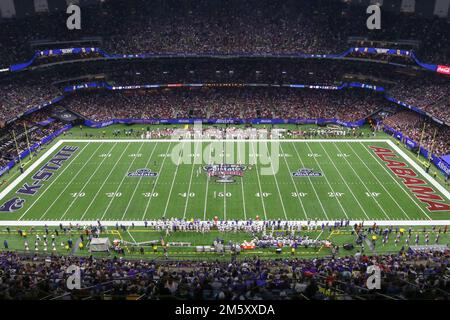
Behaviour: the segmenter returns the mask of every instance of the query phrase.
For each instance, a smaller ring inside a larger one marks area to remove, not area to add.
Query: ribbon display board
[[[188,124],[202,123],[205,124],[265,124],[269,125],[280,124],[335,124],[347,127],[353,128],[362,126],[365,122],[365,119],[354,122],[347,122],[335,118],[329,119],[264,119],[260,118],[244,119],[236,119],[232,118],[228,119],[216,119],[196,118],[174,119],[161,119],[115,119],[103,122],[95,122],[87,119],[84,123],[87,126],[94,128],[101,128],[116,124],[163,124],[167,125]]]
[[[277,57],[281,58],[286,57],[310,59],[313,58],[326,58],[335,59],[344,58],[354,53],[361,53],[371,55],[381,54],[386,55],[398,56],[412,59],[418,65],[425,69],[444,74],[450,74],[450,66],[423,63],[416,57],[414,52],[409,50],[391,49],[385,48],[357,47],[353,47],[340,54],[305,54],[301,53],[291,54],[258,54],[256,53],[243,55],[239,53],[222,55],[216,54],[157,54],[153,53],[133,54],[109,54],[100,48],[90,48],[82,47],[80,48],[71,48],[44,50],[36,51],[32,58],[28,61],[10,66],[9,70],[13,72],[22,70],[32,65],[38,58],[45,57],[72,55],[80,55],[92,53],[96,53],[106,59],[136,59],[159,58],[186,58],[193,57],[197,58],[208,57],[233,57],[237,58],[242,57],[267,57],[273,58]]]

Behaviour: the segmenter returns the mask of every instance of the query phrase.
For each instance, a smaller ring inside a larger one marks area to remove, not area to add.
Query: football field
[[[56,143],[0,193],[0,224],[20,225],[25,224],[94,223],[98,220],[111,224],[132,221],[136,223],[164,218],[175,218],[210,220],[216,217],[221,220],[273,219],[334,221],[343,219],[404,224],[439,223],[450,219],[450,193],[429,175],[394,143],[388,139],[286,140],[95,140],[65,139]]]

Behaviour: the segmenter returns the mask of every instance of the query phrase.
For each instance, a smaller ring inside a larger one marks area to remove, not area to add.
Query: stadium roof
[[[427,17],[433,17],[434,15],[445,18],[446,17],[450,18],[450,0],[427,0],[423,1],[415,0],[328,0],[331,1],[341,1],[352,4],[367,6],[371,4],[378,4],[390,11],[396,12],[415,13]],[[16,0],[0,0],[0,13],[1,18],[22,17],[30,16],[37,13],[47,12],[62,11],[66,9],[69,4],[73,3],[82,6],[114,0],[36,0],[32,1]]]

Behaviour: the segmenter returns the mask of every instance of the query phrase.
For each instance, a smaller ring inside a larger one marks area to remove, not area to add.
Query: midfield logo
[[[209,177],[216,177],[216,182],[221,183],[233,183],[236,181],[233,177],[239,176],[243,177],[244,171],[248,168],[244,165],[228,164],[217,164],[213,165],[207,165],[202,168],[207,172]]]
[[[156,172],[151,171],[153,170],[146,168],[142,168],[144,169],[139,169],[133,172],[130,172],[126,175],[129,177],[155,177],[159,174]]]
[[[4,203],[0,208],[0,212],[14,212],[22,208],[25,202],[26,201],[20,198],[14,198]]]
[[[300,168],[302,169],[299,169],[291,174],[295,177],[319,177],[323,176],[323,173],[312,169],[304,168]]]

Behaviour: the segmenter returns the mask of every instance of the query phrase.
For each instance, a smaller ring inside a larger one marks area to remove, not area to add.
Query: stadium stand
[[[83,7],[82,30],[68,31],[65,24],[66,12],[51,12],[0,21],[0,192],[10,185],[10,178],[23,174],[23,153],[31,152],[30,164],[60,135],[72,128],[87,139],[118,138],[122,129],[127,138],[170,138],[178,129],[193,133],[194,129],[184,125],[194,119],[219,120],[201,131],[207,137],[222,138],[255,125],[274,126],[290,125],[286,136],[300,138],[341,138],[340,124],[354,134],[348,139],[366,134],[368,139],[384,130],[406,146],[409,139],[418,144],[412,152],[427,150],[428,170],[432,159],[436,167],[434,186],[443,194],[448,193],[448,172],[435,164],[450,153],[450,77],[437,72],[437,66],[450,66],[450,27],[446,20],[413,15],[383,12],[383,30],[367,30],[365,8],[350,5],[347,1],[313,0],[185,0],[116,0]],[[423,250],[413,250],[408,241],[393,252],[377,254],[374,250],[348,255],[338,253],[345,249],[333,245],[328,254],[310,259],[298,256],[268,259],[231,256],[231,259],[169,259],[166,254],[164,259],[131,259],[122,250],[113,256],[75,255],[75,251],[59,255],[9,249],[6,239],[0,254],[0,300],[60,299],[71,300],[91,299],[212,300],[340,300],[413,299],[448,300],[450,289],[448,248],[442,251],[428,247],[428,238]],[[82,269],[82,289],[73,291],[67,288],[65,270],[72,264]],[[142,126],[132,136],[124,124],[108,138],[105,128],[118,119],[131,119]],[[366,286],[370,265],[381,268],[381,290],[369,290]],[[429,218],[420,195],[416,198],[394,178],[389,183],[397,187]],[[336,156],[365,187],[364,182],[345,157],[346,153],[336,149]],[[0,213],[13,214],[11,207],[24,199],[1,199]],[[39,54],[47,50],[81,48],[81,53]],[[257,240],[258,249],[270,247],[275,238],[268,236]],[[353,193],[343,176],[333,164],[343,182],[327,183],[335,200],[334,185],[344,185]],[[314,128],[303,129],[300,121],[290,121],[308,119]],[[447,200],[436,193],[428,196],[439,198],[438,205],[445,207]],[[117,193],[107,193],[107,212]],[[361,193],[371,201],[376,198],[368,188]],[[377,228],[364,230],[381,238],[382,230]],[[386,49],[403,50],[408,54],[386,54]],[[368,150],[367,158],[380,166],[376,157]],[[377,175],[370,173],[383,190],[387,191]],[[256,196],[265,205],[261,186]],[[244,229],[250,237],[256,238],[257,231]],[[394,195],[389,194],[393,203],[402,210]],[[95,197],[82,214],[82,220],[94,202]],[[365,207],[352,194],[368,219]],[[284,211],[283,199],[276,180],[279,198]],[[362,48],[341,57],[350,48]],[[19,72],[11,66],[24,63]],[[296,174],[289,168],[286,180]],[[160,125],[155,131],[148,128],[154,123]],[[332,129],[323,127],[325,122],[334,124]],[[101,162],[112,154],[104,151]],[[153,164],[163,170],[158,158]],[[295,188],[294,197],[300,198],[296,183]],[[295,242],[293,237],[286,236],[283,240]],[[357,156],[364,166],[361,170],[371,169]],[[218,227],[216,231],[227,232],[226,227]],[[9,231],[0,230],[0,235],[10,235]],[[184,120],[173,125],[168,120]],[[95,198],[106,182],[102,181]],[[80,194],[70,193],[74,200]],[[324,54],[337,54],[331,59]],[[137,157],[138,151],[127,156]],[[423,223],[432,225],[431,218]]]
[[[375,256],[362,254],[357,257],[347,256],[336,258],[273,260],[253,259],[233,262],[207,261],[170,261],[166,262],[118,259],[105,259],[70,257],[52,257],[32,256],[3,251],[0,255],[0,268],[4,275],[0,284],[0,299],[13,299],[18,300],[51,298],[70,299],[107,299],[111,297],[122,299],[135,295],[141,299],[179,299],[248,301],[257,300],[288,300],[375,299],[387,298],[416,299],[444,299],[448,296],[449,284],[445,279],[448,275],[448,255],[440,252],[405,252],[398,254]],[[82,268],[83,290],[68,291],[62,273],[69,265],[76,265]],[[373,264],[382,268],[382,290],[376,292],[368,290],[365,286],[367,278],[366,269]]]
[[[450,151],[450,131],[447,126],[439,125],[422,116],[410,111],[401,111],[392,116],[384,119],[384,123],[402,132],[415,141],[421,141],[422,146],[429,150],[434,150],[433,152],[440,156],[448,154]]]
[[[156,53],[296,53],[300,52],[317,54],[326,53],[339,53],[348,49],[348,37],[365,37],[369,40],[381,40],[394,42],[398,39],[414,39],[420,42],[419,56],[426,61],[449,65],[448,46],[450,37],[445,20],[437,19],[431,20],[405,14],[400,16],[386,12],[383,17],[384,29],[380,32],[367,30],[365,21],[366,16],[361,14],[362,9],[337,1],[322,0],[318,1],[305,0],[301,1],[243,1],[229,0],[222,7],[208,1],[189,1],[180,6],[174,1],[154,1],[135,0],[131,1],[108,1],[100,7],[86,7],[82,30],[71,33],[65,28],[65,24],[58,25],[48,22],[66,18],[63,14],[38,15],[22,20],[3,23],[0,39],[2,61],[13,63],[30,59],[37,47],[31,47],[31,42],[42,40],[55,44],[59,41],[78,41],[96,37],[101,39],[101,46],[107,52],[121,54]],[[98,9],[103,19],[97,18]]]
[[[64,102],[66,107],[95,121],[105,121],[113,119],[187,118],[215,118],[219,119],[234,118],[280,118],[284,119],[295,118],[313,119],[318,118],[337,118],[347,121],[356,121],[364,118],[380,108],[380,97],[370,95],[365,92],[320,92],[312,90],[297,91],[290,89],[248,89],[222,88],[222,89],[158,91],[142,94],[134,92],[111,94],[112,93],[87,94],[80,96],[72,96],[70,101]]]

